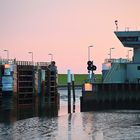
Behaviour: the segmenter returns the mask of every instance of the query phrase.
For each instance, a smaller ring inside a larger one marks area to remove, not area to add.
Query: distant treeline
[[[76,74],[74,75],[75,81],[75,85],[81,85],[85,82],[87,81],[88,75],[89,74]],[[58,74],[58,85],[61,85],[59,86],[63,85],[67,85],[67,74]],[[102,80],[102,75],[100,74],[95,74],[96,83],[97,82],[101,82],[102,81],[101,78]]]

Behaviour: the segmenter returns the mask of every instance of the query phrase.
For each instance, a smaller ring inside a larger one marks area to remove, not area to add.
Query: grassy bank
[[[80,85],[84,83],[87,79],[88,75],[86,74],[76,74],[74,75],[75,79],[75,85]],[[58,85],[67,85],[67,75],[65,74],[58,74]],[[95,75],[96,79],[96,82],[101,82],[101,74],[97,74]]]

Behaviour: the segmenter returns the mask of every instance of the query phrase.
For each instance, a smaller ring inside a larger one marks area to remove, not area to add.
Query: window
[[[127,41],[128,42],[138,41],[138,37],[136,36],[132,37],[119,37],[119,40],[123,42]]]
[[[137,66],[137,70],[140,70],[140,66]]]

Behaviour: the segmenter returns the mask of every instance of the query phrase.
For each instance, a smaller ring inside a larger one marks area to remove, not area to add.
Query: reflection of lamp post
[[[111,57],[112,49],[116,49],[114,48],[110,48],[110,54],[109,52],[110,59],[111,61]]]
[[[49,53],[48,55],[52,56],[51,57],[51,63],[53,60],[53,54]]]
[[[31,54],[32,62],[33,65],[33,52],[29,52],[27,53]]]
[[[129,52],[133,50],[128,50],[127,53],[127,58],[129,61]]]
[[[88,61],[90,61],[90,48],[94,46],[88,46]]]
[[[9,59],[9,51],[8,50],[4,50],[6,53],[7,51],[7,59]]]

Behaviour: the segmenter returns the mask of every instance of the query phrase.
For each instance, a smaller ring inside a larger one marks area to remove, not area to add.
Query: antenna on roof
[[[116,30],[117,32],[118,30],[118,20],[115,20]]]

